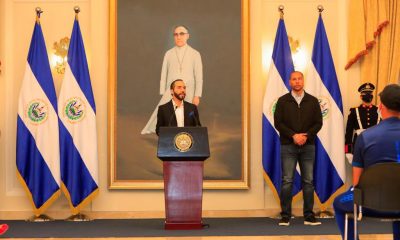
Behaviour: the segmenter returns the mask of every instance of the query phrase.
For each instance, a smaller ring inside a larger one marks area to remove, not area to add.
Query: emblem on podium
[[[189,133],[185,132],[181,132],[177,134],[174,139],[174,144],[176,149],[181,152],[186,152],[190,150],[193,145],[193,138]]]

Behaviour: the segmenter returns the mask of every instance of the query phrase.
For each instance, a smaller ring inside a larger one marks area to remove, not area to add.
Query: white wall
[[[80,22],[89,63],[91,77],[97,108],[100,182],[100,194],[87,209],[98,212],[153,212],[155,216],[163,212],[164,206],[163,192],[159,190],[107,190],[107,112],[108,50],[108,0],[81,0],[77,1],[59,0],[0,0],[0,58],[2,62],[0,78],[0,112],[3,113],[0,119],[0,197],[0,217],[23,218],[30,215],[31,207],[16,177],[15,160],[16,124],[18,92],[24,72],[27,54],[35,18],[35,7],[40,6],[44,11],[41,20],[48,51],[52,49],[53,42],[71,34],[74,15],[73,6],[77,5],[81,6]],[[326,0],[289,0],[283,1],[261,0],[250,0],[250,42],[251,46],[250,75],[251,149],[250,157],[251,185],[250,190],[209,190],[204,193],[204,208],[211,216],[213,211],[234,210],[265,210],[269,212],[279,212],[279,207],[264,181],[261,160],[261,127],[262,103],[275,33],[279,16],[277,9],[280,4],[285,5],[285,20],[288,34],[301,42],[310,58],[318,14],[316,8],[319,3],[325,7],[323,15],[344,101],[345,116],[349,107],[357,103],[357,96],[355,92],[359,82],[358,68],[345,72],[347,31],[346,27],[347,5],[345,0],[330,1]],[[49,210],[49,212],[62,212],[68,216],[68,204],[62,196]],[[60,85],[61,75],[53,73],[57,89]],[[301,207],[299,202],[295,207]]]

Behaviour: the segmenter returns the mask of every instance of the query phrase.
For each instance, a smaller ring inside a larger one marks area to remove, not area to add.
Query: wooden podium
[[[163,161],[164,186],[166,218],[165,223],[165,229],[200,229],[203,227],[202,218],[202,196],[203,174],[203,161],[207,159],[210,155],[207,128],[205,127],[160,127],[157,157]]]

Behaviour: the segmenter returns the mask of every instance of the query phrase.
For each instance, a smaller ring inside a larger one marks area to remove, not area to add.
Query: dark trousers
[[[313,215],[314,195],[313,175],[313,171],[315,159],[315,146],[308,144],[302,146],[298,146],[294,144],[288,145],[282,145],[281,148],[282,180],[282,184],[280,196],[281,210],[282,208],[281,215],[283,217],[291,217],[292,191],[293,185],[293,181],[297,163],[299,163],[301,175],[301,179],[303,192],[303,197],[304,201],[303,212],[304,217],[308,217]]]
[[[333,205],[335,213],[335,218],[341,234],[344,240],[345,218],[345,213],[353,213],[354,202],[353,199],[353,192],[349,189],[347,192],[343,193],[335,198]],[[365,208],[362,208],[363,216],[374,216],[378,217],[380,216],[385,217],[392,216],[400,218],[400,213],[394,213],[380,212]],[[393,240],[400,240],[400,222],[394,220],[393,225]],[[354,226],[352,218],[348,220],[348,240],[354,240]]]

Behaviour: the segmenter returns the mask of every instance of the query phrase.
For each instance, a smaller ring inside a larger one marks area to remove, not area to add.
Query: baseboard
[[[164,211],[96,211],[83,211],[82,213],[88,216],[93,219],[139,219],[164,218],[165,216]],[[279,209],[260,209],[258,210],[204,210],[202,216],[205,218],[224,218],[247,217],[275,217],[279,216]],[[27,219],[33,215],[33,213],[28,211],[0,211],[0,219],[9,220],[23,220]],[[55,219],[64,219],[68,218],[72,214],[68,211],[46,211],[45,214]],[[294,216],[302,216],[302,208],[292,209]]]

